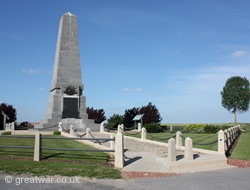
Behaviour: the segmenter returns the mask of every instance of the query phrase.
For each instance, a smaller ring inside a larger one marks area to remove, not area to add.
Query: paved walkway
[[[124,136],[125,161],[125,165],[123,171],[153,172],[172,173],[170,172],[179,173],[189,173],[193,172],[215,170],[222,169],[235,168],[235,167],[227,164],[227,160],[224,155],[216,154],[202,154],[194,153],[194,160],[188,161],[183,158],[184,152],[180,150],[177,151],[177,162],[171,162],[167,160],[167,156],[168,150],[167,144],[165,145],[160,145],[153,143],[145,142],[135,138],[131,137]],[[91,133],[97,138],[103,137],[105,138],[109,138],[109,134],[105,133]],[[104,143],[103,146],[109,146],[109,143]]]

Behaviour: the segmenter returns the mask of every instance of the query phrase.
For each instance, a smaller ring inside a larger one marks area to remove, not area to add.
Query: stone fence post
[[[100,133],[103,133],[104,131],[104,125],[103,121],[100,125]]]
[[[227,151],[228,150],[230,145],[229,146],[228,138],[229,140],[229,135],[227,134],[229,134],[227,129],[225,129],[224,132],[224,136],[225,140],[224,138],[225,142],[225,151]]]
[[[87,128],[86,131],[86,138],[91,138],[90,132],[91,132],[90,128]]]
[[[185,153],[184,158],[187,160],[193,160],[193,143],[191,138],[187,137],[185,140]]]
[[[63,123],[59,122],[59,127],[58,132],[59,130],[62,134],[63,131],[62,130],[62,124]]]
[[[5,131],[9,131],[10,129],[10,124],[8,123],[6,124],[5,125]]]
[[[143,126],[141,133],[141,140],[146,140],[146,130]]]
[[[142,130],[141,123],[138,123],[138,132],[142,132],[140,131]]]
[[[225,154],[225,142],[224,131],[222,130],[220,130],[218,134],[218,153],[221,154]]]
[[[176,134],[176,147],[178,147],[182,146],[182,142],[181,133],[179,130]]]
[[[34,152],[34,161],[40,161],[42,156],[41,147],[41,135],[38,131],[38,133],[36,133],[35,137]]]
[[[110,143],[110,148],[113,149],[115,148],[115,142],[113,141],[109,141]],[[114,133],[110,133],[110,137],[112,140],[115,136],[115,134]]]
[[[74,133],[73,125],[71,123],[70,128],[70,133],[68,134],[73,135],[75,136]]]
[[[168,145],[168,161],[172,161],[170,162],[175,161],[176,161],[176,149],[175,140],[176,139],[172,138],[170,140],[169,138]]]
[[[11,134],[14,135],[15,135],[15,124],[16,123],[12,122],[11,129]]]
[[[120,132],[118,132],[115,136],[115,140],[116,138],[115,143],[115,167],[119,168],[123,168],[124,164],[124,138],[122,133]]]

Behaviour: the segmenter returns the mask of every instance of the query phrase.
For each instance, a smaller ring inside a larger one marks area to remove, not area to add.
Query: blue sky
[[[150,101],[158,108],[164,123],[193,123],[234,122],[234,116],[221,106],[221,97],[220,93],[227,79],[232,76],[241,76],[250,79],[250,1],[244,0],[178,0],[174,1],[166,0],[45,0],[11,0],[5,1],[1,0],[0,61],[1,70],[0,79],[0,102],[11,104],[17,109],[17,121],[26,121],[37,122],[44,118],[46,111],[52,77],[59,22],[62,15],[68,11],[77,16],[82,74],[82,80],[85,87],[83,92],[87,99],[87,106],[98,109],[103,108],[107,118],[114,114],[124,114],[125,109],[147,105]],[[249,122],[249,112],[238,114],[238,122]]]

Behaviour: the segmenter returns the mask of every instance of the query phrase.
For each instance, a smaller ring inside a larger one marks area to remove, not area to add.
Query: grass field
[[[19,174],[21,173],[39,175],[51,175],[74,176],[82,176],[100,178],[121,178],[119,171],[111,167],[109,162],[110,157],[108,154],[101,152],[75,151],[49,150],[42,150],[42,161],[38,162],[30,161],[33,160],[34,149],[2,148],[0,148],[0,157],[10,159],[0,159],[0,171],[7,173],[15,173]],[[42,147],[74,148],[79,149],[94,149],[91,147],[72,140],[52,139],[42,139]],[[34,139],[28,138],[10,138],[0,137],[0,145],[30,146],[34,146]]]

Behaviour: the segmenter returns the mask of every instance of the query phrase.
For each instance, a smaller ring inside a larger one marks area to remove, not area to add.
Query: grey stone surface
[[[83,94],[84,85],[82,84],[80,59],[78,34],[77,17],[71,13],[67,12],[61,17],[59,27],[57,43],[55,57],[53,74],[52,83],[50,90],[50,96],[47,102],[47,111],[45,117],[45,119],[40,121],[40,124],[35,126],[35,129],[41,129],[56,130],[58,124],[61,120],[61,118],[66,119],[61,122],[68,128],[70,124],[73,124],[75,129],[83,129],[90,128],[95,130],[100,126],[95,124],[93,120],[89,120],[86,111],[86,98]],[[75,119],[73,120],[66,120],[70,117]],[[71,88],[74,91],[67,91]]]

